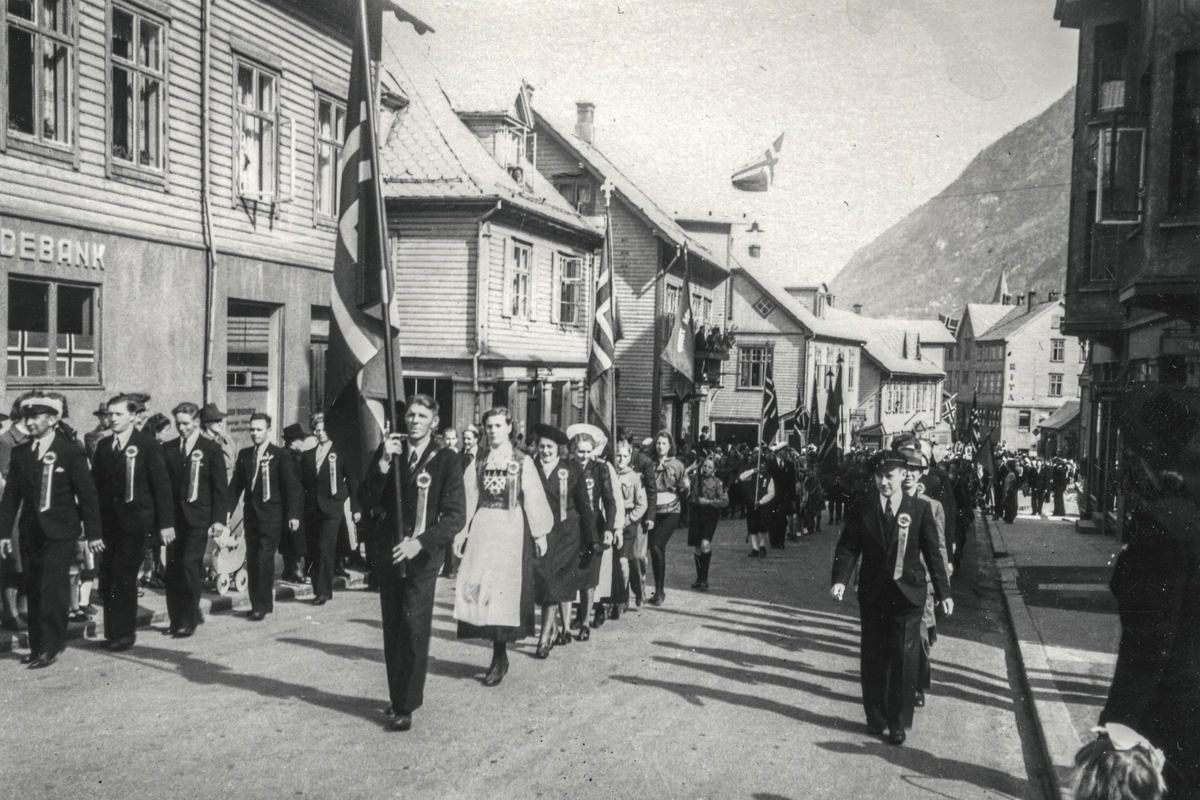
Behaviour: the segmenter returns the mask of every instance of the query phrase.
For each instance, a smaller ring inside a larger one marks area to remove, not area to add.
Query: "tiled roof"
[[[530,167],[532,190],[518,185],[492,156],[485,146],[458,117],[438,79],[416,65],[408,66],[391,57],[385,63],[384,87],[398,90],[409,98],[409,104],[397,113],[380,153],[384,196],[390,199],[497,199],[579,230],[595,234],[603,231],[575,211],[542,176]]]
[[[876,319],[835,308],[826,309],[826,321],[836,321],[845,328],[858,331],[860,340],[865,339],[863,350],[886,371],[893,375],[912,377],[944,377],[945,373],[931,362],[903,357],[905,336],[912,336],[911,343],[915,345],[916,334],[927,325],[925,321]]]
[[[691,251],[725,272],[724,259],[720,259],[698,240],[692,237],[597,148],[575,136],[573,132],[565,133],[543,114],[535,109],[534,114],[540,126],[549,132],[581,161],[589,165],[606,180],[611,182],[615,190],[640,213],[665,237],[679,247],[686,246]]]
[[[756,267],[749,267],[731,256],[731,262],[734,269],[742,272],[764,291],[774,302],[800,325],[809,330],[817,337],[843,340],[863,343],[867,338],[852,325],[835,318],[819,318],[783,288],[768,277]]]
[[[976,341],[1006,341],[1028,324],[1037,319],[1053,307],[1061,307],[1064,303],[1060,300],[1045,301],[1031,310],[1023,305],[1011,307],[1009,313],[982,334],[976,336]]]
[[[1058,430],[1064,428],[1076,419],[1080,412],[1080,401],[1076,400],[1068,400],[1061,406],[1048,418],[1039,424],[1039,427],[1043,429]]]
[[[985,332],[1013,310],[1011,305],[993,304],[967,304],[965,314],[970,316],[973,332],[978,340],[978,334]]]

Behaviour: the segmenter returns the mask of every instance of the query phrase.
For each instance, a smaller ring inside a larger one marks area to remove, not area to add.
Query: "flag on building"
[[[377,60],[381,48],[382,12],[385,6],[401,20],[411,22],[420,34],[431,28],[385,0],[361,0],[353,45],[346,120],[346,137],[339,164],[340,183],[339,216],[331,298],[334,319],[326,362],[326,428],[346,460],[350,474],[361,479],[367,461],[382,438],[389,416],[386,407],[387,389],[384,338],[389,328],[384,319],[390,296],[383,203],[379,175],[375,120],[370,111],[372,86],[371,61]],[[402,396],[402,383],[397,379],[396,396]],[[395,375],[400,376],[399,360],[396,356]]]
[[[838,441],[842,403],[842,367],[839,363],[835,385],[827,400],[824,421],[824,435],[819,452],[819,462],[823,464],[830,463],[835,466],[839,453]]]
[[[590,422],[603,430],[612,442],[616,429],[615,343],[622,338],[620,322],[616,302],[612,257],[611,226],[606,224],[605,239],[596,280],[595,295],[595,313],[588,369],[589,411]]]
[[[781,133],[771,146],[766,149],[764,153],[733,173],[731,179],[733,186],[741,191],[765,192],[774,184],[775,168],[778,162],[784,135]]]
[[[777,399],[773,378],[773,355],[769,349],[764,368],[764,377],[762,403],[761,441],[770,444],[775,440],[780,428],[780,423]]]
[[[938,317],[940,321],[952,335],[956,336],[958,328],[960,323],[960,319],[950,317],[939,313]]]
[[[691,305],[691,291],[687,248],[683,251],[684,261],[684,280],[678,301],[674,309],[670,328],[662,354],[663,361],[674,369],[677,375],[677,382],[685,384],[676,388],[681,397],[691,392],[694,385],[695,331]]]
[[[943,392],[943,400],[941,412],[941,420],[949,424],[953,427],[957,411],[957,393],[951,394],[947,392]]]

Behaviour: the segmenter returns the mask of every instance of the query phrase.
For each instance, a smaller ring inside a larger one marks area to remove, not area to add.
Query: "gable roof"
[[[403,93],[411,102],[398,112],[379,154],[385,199],[468,200],[499,200],[568,227],[594,235],[602,234],[602,229],[577,213],[539,173],[531,167],[532,188],[526,188],[515,181],[453,110],[449,99],[437,78],[393,59],[384,62],[383,88]]]
[[[687,247],[690,252],[697,255],[726,275],[729,271],[707,247],[690,235],[664,210],[659,206],[597,148],[571,133],[565,133],[543,114],[534,108],[534,114],[539,126],[575,157],[612,184],[613,188],[637,214],[663,237],[678,247]]]
[[[894,376],[944,378],[945,372],[929,361],[904,358],[905,340],[914,341],[920,333],[921,343],[926,342],[921,332],[930,321],[948,335],[943,326],[935,321],[877,319],[834,308],[827,308],[826,321],[834,321],[846,328],[861,332],[859,339],[865,339],[863,351],[883,369]],[[954,340],[950,337],[949,341],[935,341],[931,344],[944,344]]]
[[[987,331],[1012,311],[1013,305],[968,303],[965,308],[964,319],[969,316],[971,320],[971,326],[977,340],[979,338],[978,334]],[[960,321],[960,331],[962,326]]]
[[[749,267],[731,256],[731,262],[735,272],[743,275],[772,300],[777,306],[803,328],[811,332],[815,337],[826,338],[862,343],[866,341],[865,337],[851,325],[845,324],[841,320],[819,318],[782,287],[767,276],[757,267]]]
[[[1081,405],[1079,400],[1067,400],[1049,417],[1038,425],[1042,430],[1060,430],[1066,427],[1077,418],[1080,412]]]
[[[1056,307],[1062,308],[1064,304],[1061,299],[1042,302],[1031,310],[1022,304],[1011,308],[1009,313],[981,335],[976,335],[976,341],[1006,341],[1026,326],[1046,313]]]

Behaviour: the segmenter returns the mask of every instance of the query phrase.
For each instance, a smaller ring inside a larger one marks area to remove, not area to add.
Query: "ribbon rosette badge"
[[[427,490],[431,484],[431,477],[428,473],[423,471],[417,476],[416,483],[417,487],[422,490]]]
[[[203,453],[198,449],[193,451],[190,457],[192,462],[199,464],[203,459]]]
[[[560,468],[557,473],[557,475],[560,481],[567,480],[569,472],[564,468]]]
[[[126,448],[125,453],[126,457],[132,459],[137,457],[139,451],[136,446],[132,445]]]
[[[48,466],[52,466],[56,463],[57,459],[57,455],[54,451],[50,451],[45,454],[42,459],[43,463]]]
[[[901,513],[897,519],[898,525],[903,528],[906,528],[910,526],[912,522],[912,519],[910,515],[906,513]]]
[[[508,463],[507,472],[510,476],[515,476],[519,469],[519,464],[515,461]]]

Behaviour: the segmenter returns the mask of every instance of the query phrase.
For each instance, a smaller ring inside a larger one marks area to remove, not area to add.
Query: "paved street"
[[[1013,655],[994,572],[973,547],[957,593],[959,613],[945,623],[935,652],[935,687],[904,748],[892,747],[866,734],[859,701],[856,609],[852,601],[838,607],[825,595],[834,531],[808,537],[767,562],[746,557],[740,520],[721,524],[708,595],[691,592],[692,561],[681,531],[672,545],[667,603],[606,624],[588,642],[555,649],[547,662],[532,659],[532,643],[518,649],[502,686],[486,690],[479,683],[491,655],[485,644],[455,640],[449,582],[440,583],[426,706],[415,715],[415,730],[401,734],[383,730],[385,688],[376,594],[344,591],[323,608],[283,601],[265,623],[249,623],[241,613],[212,615],[195,638],[175,641],[144,628],[134,650],[116,656],[77,640],[51,670],[29,671],[17,666],[18,652],[2,655],[4,732],[0,735],[0,795],[8,797],[394,797],[929,798],[1041,798],[1029,721],[1013,679]]]

